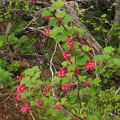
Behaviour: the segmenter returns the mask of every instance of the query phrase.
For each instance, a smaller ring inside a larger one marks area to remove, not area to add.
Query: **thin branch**
[[[32,120],[36,120],[35,119],[30,109],[29,112],[32,118]]]
[[[120,85],[119,87],[115,93],[115,96],[120,90]]]
[[[53,58],[56,52],[57,48],[57,41],[56,43],[53,54],[52,55],[50,61],[50,69],[52,78],[51,76],[51,79],[53,80],[51,80],[54,85],[54,72],[52,68],[53,64]],[[54,87],[52,87],[52,93],[53,97],[57,98],[55,96],[55,94]],[[56,100],[57,100],[58,99],[56,99]]]

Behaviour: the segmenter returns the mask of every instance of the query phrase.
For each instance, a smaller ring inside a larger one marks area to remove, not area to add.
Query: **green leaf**
[[[78,98],[78,96],[70,96],[69,95],[68,100],[70,103],[75,103]]]
[[[24,98],[22,99],[27,98],[27,96],[28,96],[26,92],[24,94],[24,91],[21,95],[21,98]]]
[[[79,80],[83,82],[85,82],[87,78],[87,76],[79,76]]]
[[[97,93],[96,89],[91,89],[90,94],[91,97],[95,96]]]
[[[87,62],[85,61],[89,60],[89,57],[85,55],[84,56],[77,58],[76,61],[77,64],[82,66]]]
[[[47,113],[48,115],[52,115],[55,111],[54,109],[50,108],[51,109],[47,109]]]
[[[92,80],[92,84],[98,85],[101,81],[100,78],[94,78],[96,79]]]
[[[51,11],[47,9],[44,9],[42,12],[42,17],[49,16],[51,13]]]
[[[62,106],[63,105],[66,104],[67,99],[66,98],[62,98],[61,101]]]
[[[104,50],[106,53],[111,54],[113,53],[115,49],[111,46],[107,46],[109,47],[105,47]]]
[[[5,69],[6,65],[6,62],[4,60],[0,60],[0,68]]]
[[[57,42],[64,41],[65,41],[66,37],[66,35],[64,34],[59,34],[57,35],[56,36],[56,40]]]
[[[77,30],[80,34],[85,35],[88,33],[82,28],[77,28]]]
[[[27,76],[23,78],[21,82],[21,84],[25,84],[27,88],[28,87],[29,87],[31,83],[30,77],[28,76]]]
[[[33,106],[37,103],[35,102],[37,101],[33,100],[31,102],[30,100],[30,105]]]
[[[105,14],[101,15],[101,18],[106,18],[106,16],[108,15]]]
[[[30,83],[29,88],[32,88],[37,89],[37,85],[35,84],[31,84]],[[38,85],[39,85],[39,84],[38,83]]]
[[[53,10],[56,9],[61,8],[64,4],[65,3],[61,1],[63,0],[57,0],[55,3],[54,1],[50,8],[51,11],[55,11]]]
[[[70,65],[66,68],[68,68],[68,71],[74,71],[76,67],[76,64],[71,64],[73,65]]]
[[[114,64],[118,67],[120,67],[120,59],[118,58],[113,58],[113,60]]]
[[[53,17],[52,17],[49,22],[49,26],[51,26],[55,27],[57,24],[57,19]]]
[[[79,48],[80,43],[76,41],[74,42],[74,46],[75,50],[77,48]]]
[[[56,15],[57,18],[64,18],[62,17],[66,16],[67,13],[64,11],[59,11]]]
[[[75,57],[74,56],[70,58],[70,62],[73,63],[75,63]]]
[[[8,40],[12,40],[13,41],[15,37],[15,33],[13,32],[8,36]]]
[[[33,69],[30,68],[24,71],[25,73],[25,75],[33,76],[35,72]]]
[[[32,70],[36,71],[34,72],[39,72],[40,74],[40,71],[39,66],[35,66],[31,68],[33,69]]]
[[[4,42],[6,41],[6,37],[4,36],[0,36],[0,49],[2,47]]]
[[[92,49],[88,46],[84,45],[83,44],[82,49],[86,52],[87,52]]]
[[[73,19],[70,15],[66,14],[63,20],[63,23],[68,24],[68,22],[72,21]]]
[[[54,76],[55,83],[60,83],[61,79],[62,78],[57,77],[59,76]]]
[[[94,58],[94,60],[100,63],[102,63],[106,60],[103,58],[106,58],[102,55],[96,55]]]
[[[65,61],[61,63],[63,67],[65,67],[69,64],[67,63],[69,62]]]

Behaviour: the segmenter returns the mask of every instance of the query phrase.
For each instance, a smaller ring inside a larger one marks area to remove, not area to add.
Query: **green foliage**
[[[112,44],[104,48],[105,54],[99,55],[95,55],[93,61],[95,61],[95,68],[91,70],[85,67],[88,61],[92,61],[86,53],[91,52],[92,48],[86,45],[82,45],[75,37],[76,34],[87,35],[87,31],[82,28],[79,28],[71,24],[73,18],[63,10],[64,6],[64,2],[62,0],[58,0],[49,7],[44,8],[40,14],[44,17],[37,21],[31,21],[34,17],[34,12],[29,12],[36,9],[35,4],[28,2],[10,1],[10,5],[7,11],[3,12],[3,16],[0,12],[0,21],[7,24],[5,30],[2,30],[0,37],[0,57],[1,55],[0,64],[0,84],[2,84],[4,89],[7,90],[11,89],[15,92],[16,86],[21,84],[26,86],[26,90],[24,92],[20,93],[22,102],[30,103],[31,107],[31,112],[35,115],[37,119],[44,120],[52,119],[55,120],[60,120],[64,118],[66,120],[74,120],[76,117],[82,120],[86,118],[88,120],[99,120],[103,119],[110,120],[111,118],[111,114],[116,115],[120,110],[120,103],[119,105],[120,97],[119,89],[120,67],[120,61],[119,57],[120,53],[120,48],[117,49],[112,46]],[[92,17],[84,21],[93,25],[95,34],[99,37],[104,40],[103,34],[102,36],[100,31],[104,32],[105,37],[110,34],[112,30],[106,27],[110,23],[108,20],[108,14],[103,13],[100,14],[99,23],[95,22],[91,22]],[[44,31],[40,30],[39,33],[36,29],[34,32],[24,29],[26,25],[28,28],[30,25],[36,28],[45,25],[45,28],[51,28],[51,31],[49,37],[44,36]],[[14,14],[14,7],[18,8],[23,10],[25,15],[29,14],[31,18],[30,20],[26,20],[25,18],[18,15]],[[71,36],[73,39],[74,47],[70,48],[68,46],[71,41],[67,41],[66,38]],[[69,59],[65,60],[62,54],[66,50],[70,51]],[[35,106],[39,99],[44,102],[44,105]],[[45,16],[50,16],[50,20],[45,20]],[[65,68],[62,72],[57,70],[61,68]],[[62,22],[58,22],[58,18],[62,18]],[[38,114],[34,113],[34,110],[38,111]],[[23,77],[21,74],[24,70],[24,74]],[[111,9],[115,4],[113,2]],[[62,77],[58,74],[62,73]],[[75,69],[79,67],[79,70]],[[22,76],[22,78],[18,78]]]

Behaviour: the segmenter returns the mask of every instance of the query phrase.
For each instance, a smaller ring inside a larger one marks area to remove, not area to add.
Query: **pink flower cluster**
[[[50,16],[46,16],[45,19],[49,21],[51,17]]]
[[[65,74],[69,72],[66,68],[63,67],[59,69],[58,73],[58,77],[62,78],[66,75]]]
[[[24,104],[26,105],[22,106],[21,111],[24,113],[28,112],[30,109],[30,105],[28,104]]]
[[[90,82],[91,81],[87,80],[86,79],[85,86],[90,86]]]
[[[67,91],[71,89],[71,87],[70,83],[66,82],[64,85],[63,84],[61,88],[63,91]]]
[[[43,100],[39,100],[36,102],[36,106],[44,106],[44,101]]]
[[[19,102],[21,99],[21,93],[26,91],[26,86],[22,84],[19,84],[17,87],[17,91],[18,93],[16,97],[16,98]],[[24,77],[25,76],[24,72],[21,72],[20,76],[17,76],[18,82],[22,82],[21,81]]]
[[[96,66],[96,62],[94,61],[86,61],[88,62],[84,65],[85,67],[86,68],[92,71],[93,70],[94,70]]]
[[[21,93],[26,91],[26,86],[22,84],[20,84],[19,86],[18,84],[17,91],[19,93]]]
[[[76,67],[74,71],[75,74],[79,74],[80,70],[79,67]]]
[[[79,120],[78,117],[75,117],[74,120]]]
[[[66,42],[69,42],[68,47],[69,48],[73,48],[74,47],[73,36],[69,36],[66,38]]]
[[[71,53],[67,50],[65,50],[62,55],[65,60],[67,60],[71,57]]]
[[[51,31],[53,31],[49,28],[48,28],[45,33],[46,36],[49,36]]]
[[[55,106],[56,110],[62,110],[63,108],[63,106],[61,105],[57,105]]]
[[[57,21],[58,19],[58,23],[62,23],[63,18],[58,18]]]
[[[18,93],[16,97],[16,98],[19,102],[21,99],[21,93],[26,92],[26,86],[24,84],[20,84],[17,86],[17,90],[16,90]],[[30,105],[26,103],[23,107],[22,105],[21,111],[24,113],[28,112],[30,109]],[[18,82],[21,82],[25,75],[24,72],[21,72],[20,76],[17,76]]]

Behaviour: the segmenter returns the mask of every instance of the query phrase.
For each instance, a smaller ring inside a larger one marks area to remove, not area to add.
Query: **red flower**
[[[45,33],[46,36],[49,36],[51,31],[53,31],[49,28],[48,28]]]
[[[36,0],[31,0],[31,3],[34,3],[35,1]]]
[[[62,18],[59,18],[57,19],[59,23],[62,23],[63,18],[62,20]]]
[[[62,68],[59,69],[58,73],[58,77],[63,78],[65,75],[66,69],[62,67]]]
[[[69,36],[66,38],[66,42],[72,42],[73,40],[73,36]]]
[[[17,91],[19,93],[21,93],[26,91],[26,86],[22,84],[20,84],[19,86],[18,84]]]
[[[74,46],[74,42],[72,40],[70,43],[69,41],[68,48],[73,48]]]
[[[76,67],[74,71],[75,74],[79,74],[80,70],[79,67]]]
[[[85,65],[84,64],[85,68],[86,68],[92,71],[93,70],[94,70],[96,66],[96,62],[94,61],[87,61]]]
[[[43,100],[39,100],[36,102],[36,106],[44,106],[44,101]]]
[[[47,18],[45,19],[49,21],[51,17],[49,16],[44,17]]]
[[[86,80],[85,85],[86,86],[90,86],[90,81]]]
[[[47,91],[43,91],[43,95],[46,96],[48,92]]]
[[[61,105],[57,105],[55,106],[56,110],[62,110],[63,108],[63,106]]]
[[[16,98],[19,102],[21,99],[21,95],[19,93],[16,97]]]
[[[26,105],[22,106],[21,111],[24,113],[28,112],[30,109],[30,105],[28,104],[24,104]]]
[[[79,120],[78,117],[75,117],[74,120]]]
[[[66,60],[68,60],[70,58],[71,54],[69,51],[65,50],[62,55],[64,56],[62,57]]]
[[[61,88],[63,91],[67,91],[70,90],[71,86],[67,81],[64,85],[63,84]]]

